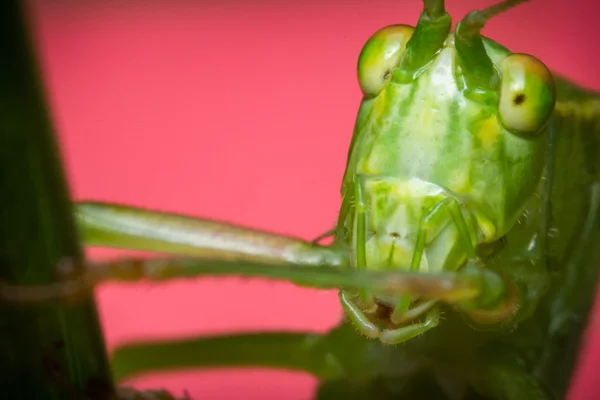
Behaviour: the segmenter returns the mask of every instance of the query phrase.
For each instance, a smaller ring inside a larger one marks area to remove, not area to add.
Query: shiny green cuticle
[[[105,280],[127,281],[180,279],[228,275],[286,280],[300,286],[336,290],[345,319],[329,332],[258,333],[129,344],[116,350],[110,363],[115,380],[121,381],[146,372],[184,368],[264,367],[306,372],[320,380],[316,398],[325,399],[559,400],[566,397],[595,295],[600,260],[600,169],[597,158],[600,147],[600,95],[557,76],[535,57],[513,52],[480,34],[488,20],[526,0],[506,0],[464,16],[453,33],[443,0],[426,0],[416,28],[398,24],[383,28],[368,39],[357,61],[358,82],[364,94],[356,119],[341,187],[342,202],[336,227],[312,241],[251,229],[218,221],[92,201],[76,205],[77,232],[86,245],[165,253],[175,257],[130,258],[86,265],[76,285],[87,300],[91,287]],[[57,299],[81,302],[71,285],[12,282],[0,280],[0,300],[14,308]],[[87,345],[95,335],[78,335],[66,348],[79,358],[88,354],[72,344]],[[36,346],[10,353],[36,357]],[[84,372],[94,372],[93,358],[87,357]],[[52,197],[28,195],[22,203],[46,199]],[[174,400],[168,393],[153,392],[155,398]],[[16,185],[6,193],[18,193],[24,186]],[[8,113],[4,120],[12,122],[17,114]],[[44,130],[30,128],[23,137]],[[22,258],[14,257],[16,272]],[[198,318],[207,317],[199,307]],[[321,242],[333,236],[331,245]],[[54,267],[43,262],[47,272]]]

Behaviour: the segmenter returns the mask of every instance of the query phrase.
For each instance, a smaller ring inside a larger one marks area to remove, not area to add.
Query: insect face
[[[357,268],[406,270],[424,272],[457,271],[469,260],[476,261],[477,245],[497,241],[510,230],[535,192],[545,167],[547,136],[544,131],[555,102],[554,81],[548,69],[539,61],[531,56],[515,54],[480,35],[484,20],[505,9],[494,8],[469,14],[459,23],[455,32],[450,31],[451,20],[439,2],[426,2],[425,9],[416,28],[403,25],[390,26],[375,33],[365,44],[358,61],[358,79],[364,94],[357,120],[343,187],[344,199],[337,232],[354,249],[354,263]],[[416,299],[387,299],[363,293],[363,304],[375,302],[396,305],[391,320],[400,321]]]

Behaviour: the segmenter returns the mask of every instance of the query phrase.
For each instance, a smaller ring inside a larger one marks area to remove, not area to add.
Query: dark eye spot
[[[513,103],[518,106],[524,103],[526,99],[526,97],[524,94],[520,93],[516,95],[513,100]]]
[[[393,232],[389,235],[393,238],[396,239],[400,239],[400,234],[396,232]]]
[[[385,80],[387,80],[391,75],[391,70],[387,70],[384,75],[383,78]]]

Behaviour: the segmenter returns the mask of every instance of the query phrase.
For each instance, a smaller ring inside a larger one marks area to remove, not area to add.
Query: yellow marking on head
[[[462,168],[458,168],[460,169],[455,170],[450,179],[448,183],[448,188],[452,191],[456,193],[467,193],[471,191],[472,187],[470,179],[470,174],[468,169]]]
[[[376,175],[379,171],[378,166],[379,168],[379,158],[375,155],[371,154],[368,156],[363,158],[362,162],[358,163],[357,170],[364,174],[371,175]]]
[[[386,87],[376,98],[373,106],[373,110],[375,118],[378,119],[383,115],[387,107],[388,103],[388,90]]]
[[[496,116],[493,115],[488,118],[482,121],[479,126],[479,129],[476,134],[481,141],[483,149],[487,151],[491,149],[496,141],[498,134],[499,130],[499,126],[498,121]]]
[[[423,133],[433,135],[437,134],[437,130],[434,130],[435,118],[435,114],[436,110],[435,103],[428,97],[421,108],[416,125],[420,128]]]

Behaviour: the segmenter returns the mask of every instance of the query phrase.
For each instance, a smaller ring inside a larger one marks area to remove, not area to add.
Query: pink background
[[[355,75],[356,58],[366,39],[379,28],[394,23],[415,24],[422,4],[419,0],[307,1],[101,1],[33,0],[32,14],[46,81],[74,198],[118,202],[231,221],[311,239],[331,227],[338,215],[340,182],[360,95]],[[105,285],[98,290],[98,302],[109,348],[138,338],[170,338],[201,334],[282,329],[324,332],[338,322],[341,312],[334,292],[298,288],[285,283],[235,279],[201,279],[158,285]],[[600,90],[597,43],[589,27],[597,25],[598,8],[592,1],[535,0],[496,18],[486,28],[484,33],[515,51],[533,53],[553,69],[589,86]],[[130,382],[141,388],[164,387],[180,395],[185,388],[197,399],[230,399],[265,398],[308,399],[317,382],[306,374],[261,370],[229,370],[225,371],[190,371],[141,377]],[[573,399],[600,398],[600,388],[595,378],[600,362],[599,324],[594,316],[590,338],[572,394]],[[446,5],[457,21],[469,10],[494,3],[488,0],[453,0]],[[90,251],[95,258],[123,254],[112,251]]]

